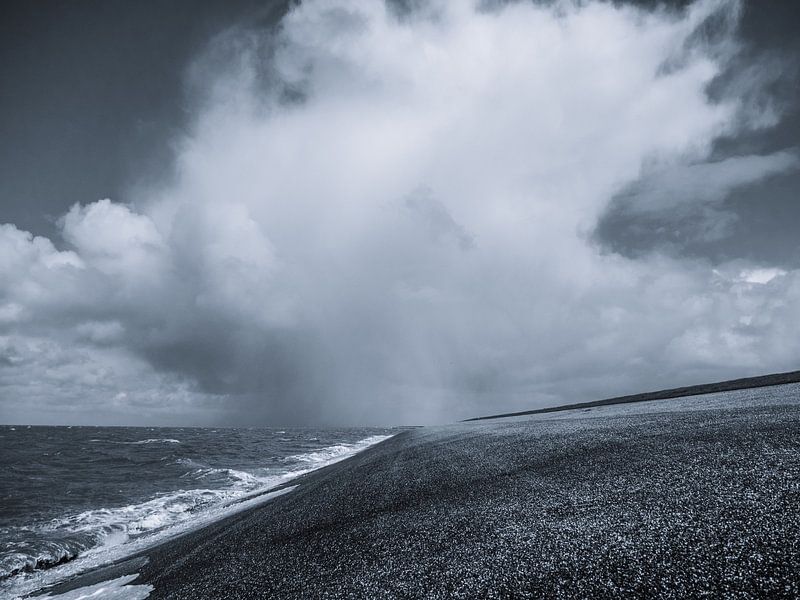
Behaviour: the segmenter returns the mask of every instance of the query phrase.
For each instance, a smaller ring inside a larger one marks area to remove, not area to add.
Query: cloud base
[[[800,274],[739,260],[719,265],[654,252],[632,258],[606,252],[593,241],[592,231],[616,197],[627,190],[633,212],[714,210],[727,190],[797,167],[795,153],[709,161],[715,139],[775,124],[777,115],[754,116],[749,94],[712,99],[707,91],[736,55],[736,2],[701,1],[680,12],[648,11],[603,3],[511,4],[486,8],[469,3],[431,2],[400,15],[383,3],[309,0],[291,9],[275,32],[238,28],[218,38],[190,70],[197,107],[192,131],[176,142],[174,181],[132,196],[127,204],[103,200],[75,206],[59,221],[61,240],[50,240],[0,225],[0,407],[5,421],[195,424],[308,424],[433,422],[797,367],[800,342],[785,326],[800,318]]]

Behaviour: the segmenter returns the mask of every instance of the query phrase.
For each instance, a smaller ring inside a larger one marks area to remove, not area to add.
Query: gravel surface
[[[796,385],[700,400],[692,398],[671,401],[662,412],[656,402],[567,413],[409,430],[348,460],[301,479],[295,491],[252,510],[156,548],[134,562],[141,582],[154,586],[151,598],[423,598],[660,597],[800,597],[800,394]]]

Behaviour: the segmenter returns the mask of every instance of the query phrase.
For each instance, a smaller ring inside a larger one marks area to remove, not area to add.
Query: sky
[[[794,369],[800,367],[800,90],[798,86],[800,9],[792,2],[701,0],[694,2],[372,2],[337,0],[136,3],[114,0],[3,2],[0,25],[0,422],[49,424],[282,426],[289,425],[424,424]]]

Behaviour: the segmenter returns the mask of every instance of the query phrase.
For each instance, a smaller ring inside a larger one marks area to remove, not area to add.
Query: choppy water
[[[323,429],[249,429],[46,427],[0,426],[0,595],[28,591],[84,567],[120,557],[192,526],[209,522],[262,499],[269,490],[300,475],[349,456],[396,432],[388,429],[370,428]]]

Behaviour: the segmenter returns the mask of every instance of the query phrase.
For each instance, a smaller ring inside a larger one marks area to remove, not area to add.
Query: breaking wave
[[[179,489],[158,494],[144,501],[117,506],[91,508],[49,520],[15,527],[0,527],[0,539],[7,540],[0,543],[0,582],[11,583],[22,578],[22,589],[36,589],[44,574],[69,569],[70,574],[124,555],[183,531],[218,519],[275,494],[275,490],[301,475],[344,459],[389,437],[385,435],[375,435],[350,443],[341,443],[279,457],[279,467],[241,468],[211,466],[196,458],[181,457],[171,462],[182,471],[177,481]],[[101,440],[113,444],[181,444],[179,440],[171,438],[155,438],[128,442]],[[9,587],[0,584],[0,592]],[[71,566],[83,562],[81,566]]]

